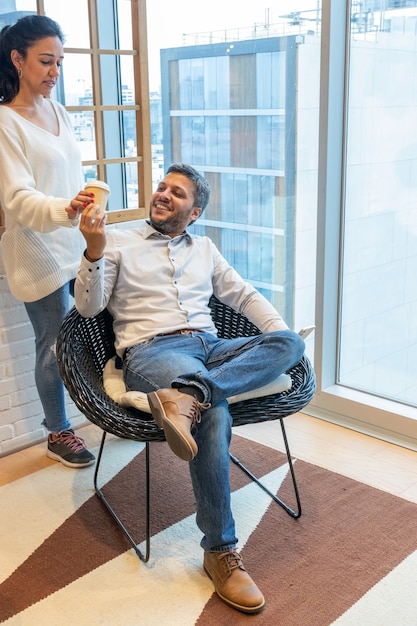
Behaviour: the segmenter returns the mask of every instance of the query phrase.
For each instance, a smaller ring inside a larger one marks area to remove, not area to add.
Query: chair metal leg
[[[145,497],[146,509],[145,513],[146,517],[145,528],[145,554],[140,550],[137,544],[105,496],[101,488],[99,489],[97,479],[107,432],[103,430],[103,433],[95,469],[94,478],[94,484],[95,492],[107,509],[123,533],[141,561],[148,562],[150,555],[150,465],[149,442],[145,442],[145,470],[146,474],[145,479]]]
[[[290,451],[285,428],[283,419],[280,419],[281,428],[285,447],[295,496],[297,505],[296,511],[286,504],[286,503],[273,493],[249,470],[241,462],[238,458],[231,454],[230,455],[232,461],[244,472],[278,504],[292,517],[297,520],[300,517],[302,512],[300,498]]]

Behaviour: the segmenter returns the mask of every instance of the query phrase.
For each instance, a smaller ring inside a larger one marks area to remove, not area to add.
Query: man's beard
[[[173,233],[177,233],[179,229],[183,230],[177,220],[171,216],[164,219],[163,218],[159,219],[153,217],[151,211],[150,216],[150,223],[154,229],[163,234],[170,235]]]

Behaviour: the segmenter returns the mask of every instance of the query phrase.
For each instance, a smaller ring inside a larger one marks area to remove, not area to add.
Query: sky
[[[312,11],[312,17],[316,17],[314,12],[321,4],[320,0],[147,0],[148,39],[150,88],[153,92],[159,89],[159,49],[183,45],[183,34],[249,27],[257,23],[265,24],[268,14],[270,23],[276,22],[284,15],[296,11]],[[68,2],[53,0],[44,0],[46,14],[59,22],[66,36],[66,47],[88,47],[89,38],[86,0],[72,0]],[[33,10],[35,4],[34,0],[16,0],[16,9],[21,10]],[[130,9],[130,0],[119,0],[119,14]],[[83,67],[78,68],[79,78],[83,79]],[[123,24],[123,19],[121,19],[121,29]]]
[[[295,11],[317,9],[318,0],[209,0],[205,1],[185,0],[148,0],[147,13],[149,31],[155,33],[160,48],[181,45],[181,38],[183,33],[190,33],[231,28],[252,26],[255,22],[264,24],[268,8],[271,21],[277,21],[279,17]]]
[[[236,28],[251,27],[256,23],[264,24],[269,8],[269,16],[270,22],[278,21],[279,17],[294,11],[305,10],[313,10],[317,8],[318,0],[209,0],[205,1],[187,0],[148,0],[147,9],[149,62],[150,76],[154,74],[153,69],[157,65],[159,71],[159,49],[180,46],[182,45],[182,35],[199,32],[213,31]]]

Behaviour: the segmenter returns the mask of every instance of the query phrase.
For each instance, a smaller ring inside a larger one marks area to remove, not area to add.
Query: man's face
[[[150,221],[152,226],[161,233],[174,237],[181,234],[191,222],[196,220],[202,212],[201,208],[195,206],[195,200],[194,196],[195,188],[194,183],[181,173],[172,172],[167,175],[159,184],[151,199],[150,208]]]

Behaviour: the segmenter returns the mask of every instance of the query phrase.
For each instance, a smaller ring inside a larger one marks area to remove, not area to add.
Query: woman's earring
[[[17,72],[19,79],[22,77],[22,69],[20,68],[16,70],[18,71]]]

